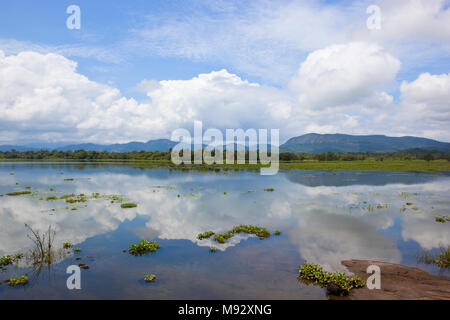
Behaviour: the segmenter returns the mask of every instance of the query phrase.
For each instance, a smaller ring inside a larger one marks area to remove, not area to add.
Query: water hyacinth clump
[[[137,204],[133,203],[123,203],[125,204],[121,204],[121,208],[133,208],[137,207]]]
[[[9,281],[8,281],[10,286],[14,287],[22,285],[24,285],[28,284],[28,277],[27,275],[23,275],[18,277],[9,279]]]
[[[4,267],[12,264],[20,260],[23,256],[23,254],[17,254],[13,255],[8,255],[1,257],[0,258],[0,267]]]
[[[33,193],[30,191],[23,191],[19,192],[16,192],[6,193],[7,196],[14,196],[27,195]]]
[[[251,225],[240,225],[234,227],[230,230],[224,233],[215,233],[211,231],[200,233],[196,238],[200,240],[207,238],[209,238],[214,235],[213,240],[217,242],[222,244],[232,237],[236,234],[240,233],[253,234],[257,236],[261,239],[264,239],[270,237],[270,232],[265,228],[260,227]]]
[[[344,294],[348,294],[351,289],[357,288],[361,288],[365,286],[365,281],[360,278],[359,276],[355,275],[351,277],[346,276],[345,272],[338,272],[332,273],[323,271],[322,267],[320,265],[305,263],[304,265],[300,266],[299,270],[300,276],[299,278],[305,280],[318,284],[323,287],[332,284],[338,286],[342,290]]]
[[[68,242],[67,242],[63,244],[63,248],[65,249],[69,249],[72,248],[73,244]]]
[[[206,238],[210,238],[213,234],[214,236],[214,232],[210,231],[209,231],[202,233],[198,234],[197,239],[202,240]]]
[[[146,253],[153,252],[154,252],[161,247],[156,241],[152,241],[142,240],[136,244],[133,244],[128,247],[131,248],[127,251],[131,254],[136,256],[140,256]]]
[[[145,275],[144,277],[144,281],[147,282],[151,282],[155,281],[156,277],[154,274],[149,274],[151,275]]]

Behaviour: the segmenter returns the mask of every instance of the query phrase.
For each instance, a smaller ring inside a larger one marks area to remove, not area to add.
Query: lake
[[[297,279],[299,266],[306,261],[320,264],[328,271],[345,270],[340,261],[348,259],[371,259],[416,266],[430,273],[448,275],[448,271],[418,262],[416,256],[424,250],[437,253],[440,245],[450,245],[450,220],[445,223],[436,222],[435,217],[450,217],[450,173],[301,170],[281,170],[276,176],[262,176],[256,171],[233,170],[216,172],[185,171],[164,169],[145,169],[121,163],[38,163],[5,162],[0,165],[0,256],[24,252],[33,247],[26,224],[44,233],[51,225],[56,232],[54,246],[60,248],[67,241],[82,251],[61,257],[51,266],[36,270],[21,262],[0,272],[0,281],[28,273],[31,282],[23,287],[11,287],[4,283],[0,285],[0,299],[326,299],[325,290],[313,285],[307,285]],[[211,239],[197,240],[197,234],[207,231],[224,232],[240,224],[251,224],[282,232],[261,241],[257,236],[238,234],[221,245]],[[141,256],[134,256],[123,250],[143,239],[155,240],[162,246],[158,251]],[[81,272],[81,290],[67,290],[67,267],[80,263],[90,268]],[[90,195],[85,202],[68,203],[60,197],[73,194]],[[155,274],[157,278],[152,284],[143,280],[145,274]],[[27,190],[32,193],[12,197],[5,194]],[[121,202],[137,203],[136,208],[121,208]],[[209,252],[212,245],[217,247],[217,252]],[[54,196],[58,200],[46,200]]]

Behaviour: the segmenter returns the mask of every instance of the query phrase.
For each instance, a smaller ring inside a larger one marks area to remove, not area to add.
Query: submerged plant
[[[356,275],[350,277],[345,274],[345,272],[338,272],[332,273],[323,271],[322,267],[320,265],[314,264],[305,263],[304,265],[300,266],[299,271],[300,274],[299,279],[306,280],[318,284],[323,287],[329,286],[338,288],[338,290],[333,290],[344,294],[348,294],[351,289],[356,288],[361,288],[365,286],[365,281]]]
[[[147,273],[144,277],[144,281],[149,282],[153,282],[156,278],[157,277],[153,274],[147,275]]]
[[[9,279],[9,285],[15,287],[15,286],[26,285],[28,282],[28,277],[27,275],[23,275],[18,277]]]
[[[268,189],[264,189],[264,191],[269,192],[273,192],[274,190],[274,188],[266,188]]]
[[[136,244],[133,244],[128,247],[131,248],[127,251],[131,254],[136,256],[146,254],[144,253],[154,252],[161,247],[156,241],[152,241],[142,240]]]

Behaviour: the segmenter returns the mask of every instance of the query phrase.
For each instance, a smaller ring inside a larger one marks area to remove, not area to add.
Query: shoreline
[[[381,271],[381,289],[377,289],[369,290],[367,287],[350,290],[349,298],[355,300],[450,300],[450,276],[434,275],[417,268],[392,263],[368,260],[345,260],[341,262],[348,270],[359,276],[365,281],[370,275],[366,273],[368,265],[376,265],[380,267]]]

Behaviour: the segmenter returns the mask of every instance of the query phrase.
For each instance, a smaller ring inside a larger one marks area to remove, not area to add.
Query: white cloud
[[[406,132],[435,137],[439,139],[450,140],[450,134],[448,130],[450,123],[450,74],[432,75],[428,73],[423,73],[415,80],[411,82],[404,81],[400,86],[401,96],[400,113],[402,117],[398,120],[399,129]]]
[[[76,71],[77,63],[57,54],[43,54],[35,52],[25,52],[7,56],[0,50],[0,76],[3,80],[0,84],[0,125],[3,132],[0,143],[5,144],[19,141],[71,141],[107,143],[170,137],[172,131],[178,128],[192,129],[193,120],[202,120],[205,128],[281,128],[281,140],[307,132],[368,134],[377,133],[395,135],[412,134],[448,140],[450,79],[448,74],[439,75],[423,74],[414,81],[401,83],[401,104],[394,104],[392,96],[382,91],[383,86],[392,83],[400,65],[399,61],[378,45],[360,42],[332,46],[312,52],[301,65],[296,75],[290,82],[289,90],[250,82],[225,70],[214,71],[186,80],[142,80],[136,88],[146,92],[149,98],[146,103],[123,97],[119,90],[111,86],[92,81]]]
[[[348,43],[350,44],[334,45],[312,52],[303,63],[297,73],[290,82],[289,88],[300,93],[299,100],[302,105],[313,105],[316,109],[356,103],[362,99],[372,95],[380,87],[393,80],[400,67],[400,61],[385,51],[379,45],[361,42]]]

